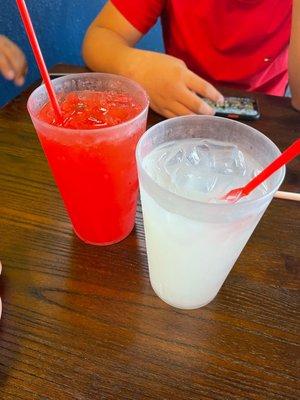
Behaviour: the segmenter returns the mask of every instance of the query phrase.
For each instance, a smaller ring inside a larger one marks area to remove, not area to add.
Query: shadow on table
[[[117,244],[106,246],[98,246],[86,244],[74,234],[71,240],[70,247],[70,256],[69,260],[71,276],[77,279],[82,279],[82,280],[100,284],[104,286],[114,287],[118,286],[121,289],[130,289],[136,292],[142,292],[146,278],[148,282],[148,271],[145,245],[143,240],[139,236],[136,231],[139,228],[134,228],[131,234],[125,239]],[[134,278],[134,285],[132,285],[133,281],[128,279]]]
[[[88,245],[83,242],[74,235],[70,243],[69,268],[68,291],[79,296],[77,306],[85,315],[89,315],[89,310],[94,310],[97,315],[91,317],[99,320],[105,320],[105,314],[110,321],[114,318],[109,314],[120,314],[123,321],[123,315],[131,309],[135,309],[137,319],[143,308],[148,303],[147,299],[149,295],[153,296],[149,281],[145,246],[137,234],[135,230],[127,238],[118,244],[107,246],[96,246]]]

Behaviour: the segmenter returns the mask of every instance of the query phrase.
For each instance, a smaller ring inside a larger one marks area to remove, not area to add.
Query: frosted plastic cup
[[[70,75],[53,80],[55,92],[60,95],[70,92],[87,90],[98,91],[113,91],[117,93],[130,94],[143,109],[135,118],[115,126],[90,130],[74,129],[53,126],[39,118],[38,114],[41,108],[48,100],[44,84],[36,89],[31,95],[28,101],[28,109],[42,146],[76,233],[84,242],[99,245],[106,245],[118,242],[125,238],[133,228],[135,219],[138,184],[135,157],[136,144],[141,135],[145,132],[149,101],[146,92],[136,83],[126,78],[116,75],[96,73],[71,74]]]
[[[192,309],[202,307],[213,300],[262,216],[285,175],[285,168],[281,169],[268,180],[269,192],[254,200],[247,200],[234,204],[227,203],[217,204],[190,200],[173,193],[158,185],[148,174],[143,166],[143,160],[153,149],[165,142],[186,138],[207,138],[236,144],[243,151],[248,153],[264,167],[281,153],[274,143],[257,130],[238,122],[222,118],[202,116],[188,116],[175,118],[162,122],[148,130],[139,141],[137,148],[137,158],[149,269],[151,285],[156,294],[164,301],[172,306],[184,309]]]

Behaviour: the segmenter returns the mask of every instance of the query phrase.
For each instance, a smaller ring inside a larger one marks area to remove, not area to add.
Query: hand
[[[184,62],[172,56],[164,54],[138,50],[133,50],[132,57],[130,63],[132,68],[129,75],[143,86],[150,96],[150,105],[153,110],[166,117],[171,117],[192,114],[201,114],[214,115],[214,110],[203,101],[198,95],[199,95],[221,104],[224,100],[223,96],[209,83],[188,69]]]
[[[18,46],[6,37],[0,34],[0,71],[6,79],[14,81],[16,85],[21,86],[24,84],[25,78],[24,80],[27,70],[27,66],[26,59],[23,53]]]

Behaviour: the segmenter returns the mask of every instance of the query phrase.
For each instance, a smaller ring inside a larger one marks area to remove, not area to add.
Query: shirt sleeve
[[[151,27],[155,24],[158,18],[161,14],[163,10],[164,6],[165,0],[111,0],[111,2],[118,10],[127,20],[131,24],[138,30],[143,34],[146,34]]]

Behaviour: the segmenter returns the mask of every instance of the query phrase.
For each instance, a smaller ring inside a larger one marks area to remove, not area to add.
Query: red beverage
[[[137,116],[142,110],[142,106],[134,100],[134,99],[129,93],[118,93],[111,91],[96,92],[98,91],[84,90],[86,91],[70,92],[63,96],[59,96],[59,102],[63,117],[63,123],[57,123],[54,111],[50,102],[46,103],[38,113],[38,118],[52,125],[59,126],[69,129],[81,129],[85,130],[109,127],[123,123]]]
[[[135,158],[135,148],[140,137],[145,130],[148,102],[147,97],[140,87],[127,79],[104,74],[80,74],[78,79],[82,82],[82,76],[97,76],[97,82],[107,76],[110,81],[117,80],[132,85],[135,90],[139,90],[139,96],[127,87],[122,90],[115,88],[111,90],[110,85],[101,86],[99,90],[79,90],[59,93],[60,103],[63,116],[63,123],[57,125],[52,107],[48,102],[43,104],[32,117],[41,143],[69,214],[75,231],[80,238],[86,242],[93,244],[110,244],[120,241],[130,233],[134,225],[138,185]],[[74,76],[69,76],[54,81],[74,80]]]

